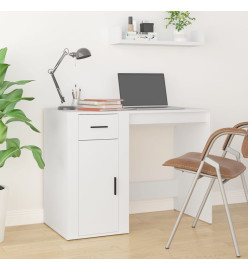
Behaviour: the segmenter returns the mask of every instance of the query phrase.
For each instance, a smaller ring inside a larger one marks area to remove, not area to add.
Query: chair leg
[[[169,249],[171,243],[175,234],[182,217],[185,210],[192,194],[197,182],[197,181],[199,178],[200,173],[203,166],[204,162],[202,161],[197,172],[194,180],[192,184],[188,194],[186,198],[182,208],[180,212],[176,222],[172,231],[169,239],[166,245],[166,249]]]
[[[218,180],[219,184],[223,200],[227,216],[231,233],[233,241],[236,254],[237,257],[240,257],[239,247],[238,246],[234,229],[230,213],[227,200],[226,195],[224,188],[224,186],[219,169],[217,170]]]
[[[242,185],[243,184],[244,191],[246,198],[247,203],[248,201],[248,188],[246,182],[244,173],[241,174]]]
[[[212,178],[209,185],[205,195],[199,209],[192,225],[192,228],[196,228],[195,227],[199,218],[204,207],[209,195],[215,180],[215,178]]]

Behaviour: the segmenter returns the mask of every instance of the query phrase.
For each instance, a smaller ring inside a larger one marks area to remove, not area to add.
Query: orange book
[[[112,102],[125,101],[122,99],[84,99],[84,101],[89,101],[104,102]]]
[[[123,107],[123,105],[121,104],[106,104],[94,105],[86,104],[88,105],[80,104],[79,107],[82,108],[91,108],[95,109],[93,108],[104,109],[119,109]]]
[[[109,109],[95,108],[80,108],[79,106],[78,110],[83,111],[108,111],[121,110],[119,109]]]

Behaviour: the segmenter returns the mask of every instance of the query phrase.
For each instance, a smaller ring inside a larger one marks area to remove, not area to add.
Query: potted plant
[[[32,151],[33,156],[37,163],[40,168],[43,169],[45,165],[42,156],[42,152],[40,148],[36,146],[32,145],[27,145],[21,146],[19,138],[7,138],[8,126],[13,124],[13,122],[22,122],[32,129],[35,133],[40,131],[32,125],[30,119],[26,116],[22,110],[14,108],[18,102],[23,100],[27,101],[31,101],[35,98],[31,97],[23,97],[23,89],[20,88],[12,90],[8,89],[14,85],[24,85],[32,81],[30,80],[25,80],[13,82],[7,81],[4,80],[9,65],[4,62],[7,51],[7,47],[2,49],[0,49],[0,145],[6,144],[4,150],[0,150],[0,168],[4,166],[6,160],[11,157],[13,158],[20,157],[22,149],[26,149]],[[1,243],[4,239],[7,199],[8,188],[6,186],[0,185],[0,241]]]
[[[192,24],[192,20],[193,22],[195,19],[194,17],[190,17],[190,12],[188,11],[167,11],[169,14],[171,16],[164,19],[168,21],[167,22],[166,28],[171,25],[175,26],[174,35],[174,40],[177,41],[184,41],[187,39],[186,32],[184,31],[187,26]]]

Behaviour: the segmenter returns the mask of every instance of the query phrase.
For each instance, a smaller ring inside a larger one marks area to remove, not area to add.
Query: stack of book
[[[78,103],[78,110],[87,111],[102,111],[115,110],[122,109],[123,107],[123,105],[121,103],[122,99],[86,99],[82,100],[79,100]]]
[[[153,40],[158,40],[158,38],[157,33],[152,32],[146,33],[141,33],[131,32],[127,32],[125,38],[127,40],[144,40],[148,41]]]

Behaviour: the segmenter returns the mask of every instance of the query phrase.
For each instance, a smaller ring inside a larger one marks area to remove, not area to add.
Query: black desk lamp
[[[54,75],[55,72],[66,55],[70,55],[72,57],[78,59],[76,60],[87,58],[91,56],[91,55],[90,51],[86,48],[81,48],[76,51],[78,52],[74,52],[70,53],[68,48],[67,48],[65,49],[64,49],[63,53],[59,60],[53,69],[49,69],[48,72],[51,75],[57,90],[62,103],[66,102],[65,101],[65,99],[61,92],[60,88]],[[61,110],[73,110],[77,108],[74,106],[59,106],[58,109]]]

